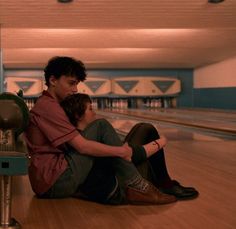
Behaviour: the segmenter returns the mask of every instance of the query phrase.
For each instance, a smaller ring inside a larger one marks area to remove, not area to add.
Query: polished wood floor
[[[162,131],[170,139],[166,148],[166,158],[170,175],[185,185],[191,185],[199,189],[200,195],[197,199],[186,201],[179,201],[173,204],[158,206],[107,206],[72,198],[57,200],[45,200],[37,199],[31,190],[27,175],[13,178],[13,195],[12,214],[21,224],[23,229],[75,229],[79,228],[86,229],[144,229],[206,229],[210,228],[219,229],[236,229],[236,141],[221,139],[217,137],[202,135],[198,133],[184,132],[173,128],[171,129],[162,127]]]

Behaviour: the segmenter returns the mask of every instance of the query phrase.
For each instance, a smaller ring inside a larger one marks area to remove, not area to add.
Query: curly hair
[[[64,110],[69,119],[72,124],[72,125],[76,126],[78,121],[85,113],[87,106],[88,103],[92,103],[92,101],[88,94],[78,93],[66,97],[60,104],[61,106]]]
[[[78,60],[75,59],[71,57],[56,56],[52,58],[51,58],[48,63],[44,70],[45,82],[45,83],[48,87],[50,85],[49,80],[51,76],[53,76],[57,79],[58,79],[63,75],[67,76],[71,76],[76,77],[77,80],[79,81],[83,81],[85,80],[87,75],[85,66],[82,61]]]

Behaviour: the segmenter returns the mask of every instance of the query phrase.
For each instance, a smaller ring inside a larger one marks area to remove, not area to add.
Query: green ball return
[[[0,94],[0,168],[1,202],[1,209],[0,215],[1,217],[0,228],[9,229],[16,229],[21,228],[20,224],[15,219],[11,217],[12,189],[12,177],[17,175],[26,175],[28,172],[28,165],[29,161],[27,151],[23,141],[19,139],[21,134],[27,126],[29,118],[29,111],[27,106],[22,98],[14,94],[8,92]]]

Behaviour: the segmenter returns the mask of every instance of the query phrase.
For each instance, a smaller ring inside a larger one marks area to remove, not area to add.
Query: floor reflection
[[[158,129],[159,133],[165,135],[168,139],[169,141],[188,140],[192,140],[211,141],[224,141],[220,137],[212,136],[206,133],[202,134],[203,133],[199,133],[192,129],[188,130],[182,130],[179,128],[167,127],[163,125],[154,124],[154,126]],[[119,119],[108,118],[107,120],[112,124],[114,128],[123,133],[128,133],[135,124],[139,122],[135,120]]]

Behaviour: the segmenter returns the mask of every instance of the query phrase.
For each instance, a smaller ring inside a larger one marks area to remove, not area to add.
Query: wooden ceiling
[[[75,0],[71,3],[67,4],[58,3],[57,0],[0,0],[1,45],[4,68],[40,68],[45,65],[49,58],[56,55],[65,55],[72,56],[81,60],[90,68],[195,68],[218,62],[236,56],[236,0],[226,0],[219,4],[211,4],[204,0],[100,0]]]

